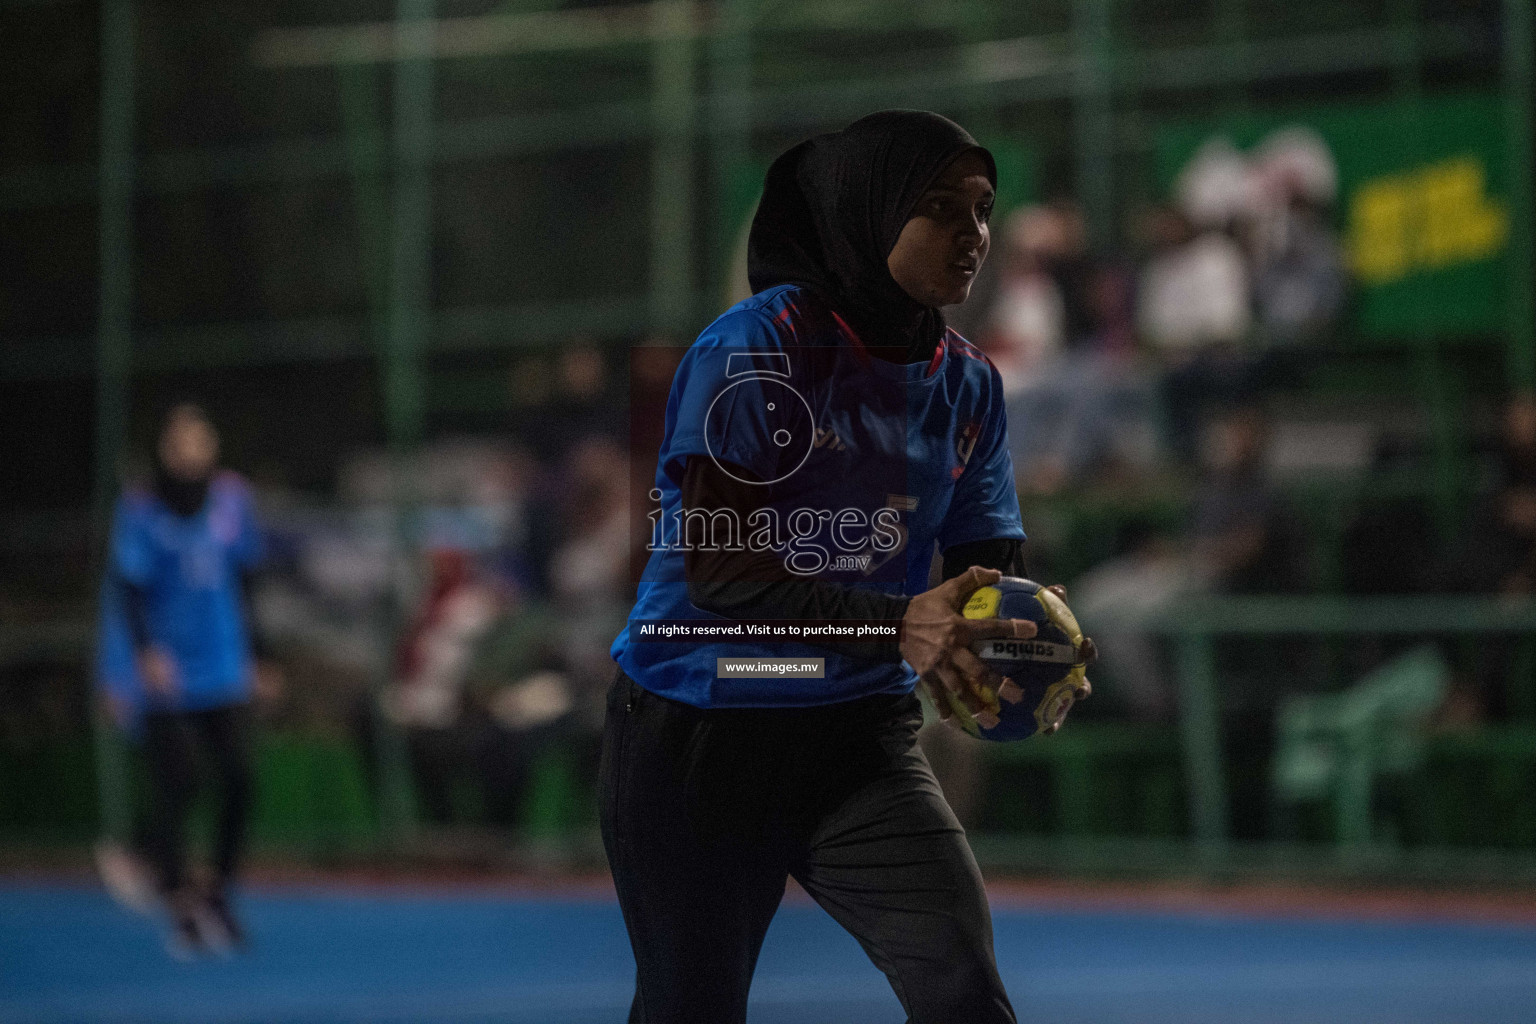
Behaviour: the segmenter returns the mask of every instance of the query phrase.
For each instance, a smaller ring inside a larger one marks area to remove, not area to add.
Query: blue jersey
[[[788,284],[759,293],[720,316],[686,352],[673,380],[649,512],[652,552],[628,623],[610,650],[625,672],[647,690],[700,707],[810,706],[912,689],[917,677],[909,665],[880,662],[794,642],[659,640],[652,624],[680,621],[725,621],[690,604],[683,565],[686,549],[715,543],[768,551],[803,578],[868,587],[897,596],[926,591],[934,549],[994,538],[1024,538],[1008,447],[1001,380],[988,360],[954,331],[947,331],[930,363],[897,364],[869,356],[858,336],[813,292]],[[680,507],[683,470],[689,456],[707,457],[744,481],[764,482],[765,503],[743,522]],[[717,657],[823,658],[824,678],[717,678]]]
[[[103,587],[101,632],[98,648],[98,674],[103,687],[134,710],[202,710],[244,702],[250,698],[251,658],[241,590],[241,574],[255,564],[260,554],[260,537],[249,490],[239,477],[226,471],[212,480],[203,509],[191,516],[178,516],[151,493],[135,490],[122,496],[115,511],[107,576]],[[149,696],[139,676],[125,604],[124,582],[142,589],[148,642],[164,647],[171,655],[179,671],[180,689],[170,697]]]

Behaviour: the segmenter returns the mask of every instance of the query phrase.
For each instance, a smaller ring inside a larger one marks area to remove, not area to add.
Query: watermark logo
[[[790,364],[787,354],[771,352],[730,353],[727,363],[726,378],[729,382],[713,400],[706,415],[705,440],[714,463],[726,474],[741,482],[760,486],[777,483],[789,477],[804,465],[818,439],[811,407],[801,393],[789,384]],[[741,403],[762,403],[761,417],[766,426],[767,440],[779,453],[778,465],[789,467],[772,479],[746,480],[733,472],[733,465],[723,454],[729,439],[729,424]]]
[[[692,361],[675,378],[664,408],[660,358],[647,351],[639,358],[631,412],[639,436],[664,419],[678,431],[703,405],[702,439],[711,464],[733,482],[752,487],[748,498],[732,497],[725,507],[691,507],[679,500],[680,494],[652,476],[646,491],[649,499],[646,551],[746,552],[770,556],[740,564],[760,567],[765,579],[779,579],[784,569],[799,577],[831,575],[873,580],[905,580],[909,526],[918,498],[886,492],[906,484],[904,432],[870,426],[872,409],[887,418],[905,412],[905,389],[862,375],[848,388],[835,364],[836,349],[797,351],[793,354],[774,350],[755,351],[706,346],[692,350]],[[974,447],[976,430],[958,440],[962,448]],[[655,459],[649,455],[637,458],[637,466]],[[652,559],[646,570],[664,563]]]
[[[906,548],[908,532],[900,517],[903,510],[914,508],[917,500],[909,496],[890,496],[901,499],[871,513],[855,507],[832,510],[802,507],[786,510],[768,505],[745,513],[733,508],[680,507],[668,518],[660,507],[646,513],[652,528],[647,550],[773,553],[781,556],[786,569],[799,576],[814,576],[827,571],[871,574]],[[665,495],[655,487],[649,493],[650,500],[660,503]]]

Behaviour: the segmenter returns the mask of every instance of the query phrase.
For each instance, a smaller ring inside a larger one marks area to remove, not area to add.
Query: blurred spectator
[[[1267,477],[1268,422],[1255,406],[1220,413],[1208,426],[1202,451],[1203,471],[1191,513],[1188,541],[1192,569],[1207,591],[1224,594],[1280,594],[1303,592],[1308,582],[1307,552],[1296,521]],[[1314,646],[1268,635],[1222,639],[1216,646],[1216,669],[1223,681],[1227,710],[1267,735],[1276,694],[1326,675],[1316,662],[1321,652]]]
[[[581,702],[597,716],[605,686],[611,681],[613,667],[608,651],[612,633],[621,628],[631,600],[629,567],[632,546],[647,536],[646,530],[634,528],[639,509],[631,509],[628,499],[628,461],[617,442],[593,439],[580,446],[572,455],[564,517],[565,533],[550,562],[550,595],[564,630],[567,662],[581,691]]]
[[[499,622],[483,649],[477,672],[483,680],[489,721],[479,749],[490,819],[498,824],[516,825],[524,819],[526,799],[537,761],[562,748],[583,765],[582,777],[594,776],[602,712],[602,695],[614,672],[607,647],[628,613],[631,541],[646,534],[632,531],[627,456],[616,441],[590,437],[568,452],[563,472],[553,479],[546,517],[555,527],[546,570],[548,587],[544,600],[513,610]]]
[[[1252,321],[1247,264],[1241,246],[1223,229],[1197,227],[1185,213],[1169,207],[1153,213],[1150,229],[1153,252],[1142,273],[1139,293],[1138,324],[1143,337],[1172,365],[1181,365],[1211,351],[1226,352],[1244,344]]]
[[[1513,602],[1529,602],[1536,594],[1536,396],[1524,391],[1513,396],[1504,407],[1500,425],[1498,469],[1493,489],[1475,506],[1461,542],[1440,573],[1443,590],[1454,593],[1494,595]],[[1460,679],[1449,703],[1456,720],[1472,722],[1507,714],[1512,689],[1536,686],[1529,674],[1530,660],[1519,657],[1521,646],[1530,644],[1529,638],[1498,635],[1485,638],[1474,648],[1463,648],[1471,654],[1470,671]]]
[[[601,348],[586,338],[572,338],[559,350],[550,367],[545,360],[528,359],[518,364],[512,371],[511,389],[522,410],[514,415],[513,430],[519,441],[528,446],[543,466],[554,466],[587,437],[621,437],[625,407],[621,383]]]
[[[431,552],[427,592],[401,643],[398,654],[396,680],[383,694],[383,710],[405,732],[417,789],[426,817],[434,823],[449,823],[457,817],[453,803],[455,783],[471,765],[472,729],[465,716],[469,673],[476,646],[495,619],[501,600],[495,590],[478,578],[468,555],[461,550],[439,549]]]
[[[1073,586],[1073,607],[1102,636],[1100,670],[1112,683],[1100,690],[1138,716],[1163,720],[1173,713],[1174,697],[1158,639],[1144,628],[1141,620],[1174,611],[1179,600],[1202,593],[1282,593],[1296,590],[1304,584],[1305,562],[1300,542],[1264,473],[1266,423],[1256,408],[1243,408],[1222,413],[1208,426],[1202,452],[1203,472],[1182,538],[1175,540],[1146,525],[1129,526],[1119,541],[1120,554],[1080,577]],[[1236,674],[1268,676],[1280,663],[1269,654],[1252,656],[1262,642],[1223,660]]]
[[[1107,685],[1096,686],[1096,697],[1103,695],[1107,704],[1141,720],[1172,721],[1175,709],[1175,691],[1161,638],[1141,627],[1141,620],[1172,612],[1179,598],[1201,590],[1201,584],[1178,541],[1149,523],[1131,521],[1122,530],[1116,542],[1116,556],[1088,571],[1072,585],[1072,606],[1083,621],[1092,622],[1100,657],[1093,674]]]
[[[547,751],[567,741],[574,705],[573,688],[563,664],[558,625],[552,609],[544,602],[508,605],[480,644],[473,672],[477,703],[484,713],[483,728],[477,736],[474,748],[487,823],[514,829],[522,824],[536,763]]]
[[[1509,400],[1502,416],[1499,476],[1494,490],[1475,511],[1463,547],[1445,578],[1447,589],[1525,597],[1536,593],[1536,397],[1524,392]]]
[[[1169,439],[1179,456],[1191,462],[1204,419],[1223,403],[1243,404],[1286,378],[1295,362],[1286,353],[1294,345],[1327,337],[1343,308],[1347,280],[1341,244],[1327,217],[1338,188],[1336,163],[1325,141],[1312,129],[1295,126],[1274,131],[1246,156],[1221,137],[1205,142],[1182,170],[1175,184],[1176,208],[1157,212],[1145,226],[1153,253],[1142,273],[1138,317],[1141,334],[1165,362],[1164,395]]]
[[[989,316],[983,346],[998,367],[1008,399],[1015,472],[1023,490],[1050,494],[1107,466],[1148,468],[1155,457],[1154,403],[1150,380],[1135,361],[1130,276],[1114,264],[1089,258],[1082,213],[1074,204],[1062,202],[1020,210],[1004,227],[1004,278]]]
[[[1067,229],[1057,210],[1037,205],[1017,211],[1007,219],[1001,232],[1001,279],[982,337],[978,340],[1002,376],[1005,392],[1013,397],[1035,382],[1066,345],[1066,311],[1061,286],[1050,270],[1051,261],[1068,247]]]
[[[1269,426],[1259,409],[1250,406],[1223,413],[1208,428],[1202,454],[1204,470],[1192,511],[1190,530],[1191,554],[1196,570],[1212,590],[1227,593],[1293,593],[1305,583],[1305,562],[1299,538],[1264,470]]]
[[[1501,479],[1504,486],[1536,486],[1536,394],[1521,392],[1510,399],[1505,407],[1501,421]]]
[[[1259,237],[1261,244],[1255,249],[1255,293],[1260,334],[1266,344],[1285,346],[1326,337],[1331,332],[1345,296],[1345,277],[1343,256],[1337,237],[1327,223],[1324,211],[1305,197],[1295,196]]]
[[[1252,320],[1248,268],[1241,248],[1224,228],[1200,228],[1186,213],[1168,208],[1151,215],[1148,232],[1153,252],[1142,273],[1139,290],[1138,323],[1142,336],[1166,367],[1163,388],[1169,440],[1176,454],[1193,461],[1201,425],[1209,409],[1227,397],[1247,394],[1249,368],[1245,348]]]
[[[1337,194],[1337,172],[1329,146],[1311,128],[1293,127],[1274,131],[1252,153],[1252,224],[1246,235],[1255,273],[1255,298],[1259,332],[1265,345],[1284,346],[1327,337],[1344,303],[1346,278],[1343,250],[1327,216]]]

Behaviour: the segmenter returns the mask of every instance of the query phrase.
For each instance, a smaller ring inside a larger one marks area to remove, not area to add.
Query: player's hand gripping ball
[[[992,638],[976,641],[971,649],[996,675],[1012,681],[1024,694],[1018,702],[1001,701],[996,726],[984,727],[956,701],[951,702],[952,717],[967,733],[991,741],[1018,741],[1059,726],[1086,683],[1086,666],[1092,651],[1091,641],[1086,641],[1074,615],[1059,595],[1031,580],[1005,576],[996,583],[976,589],[962,610],[967,619],[1009,618],[1033,620],[1039,629],[1035,637],[1027,639]]]

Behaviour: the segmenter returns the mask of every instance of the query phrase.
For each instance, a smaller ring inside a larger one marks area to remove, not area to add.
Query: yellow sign
[[[1465,155],[1427,165],[1409,171],[1364,181],[1352,194],[1349,209],[1348,244],[1351,265],[1360,282],[1370,285],[1386,284],[1411,275],[1489,259],[1501,252],[1510,231],[1507,205],[1487,195],[1485,167],[1477,156]]]

